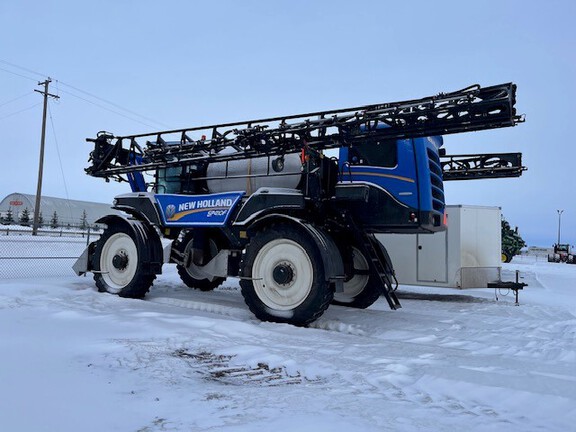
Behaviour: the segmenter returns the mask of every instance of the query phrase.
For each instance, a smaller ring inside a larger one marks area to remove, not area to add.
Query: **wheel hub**
[[[128,264],[128,257],[125,251],[120,251],[113,257],[112,262],[113,266],[118,270],[125,270]]]
[[[286,263],[281,263],[275,267],[272,274],[274,281],[280,285],[286,285],[290,283],[294,278],[294,272],[291,266]]]

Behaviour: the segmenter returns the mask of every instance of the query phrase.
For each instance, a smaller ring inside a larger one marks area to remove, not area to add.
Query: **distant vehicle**
[[[568,244],[554,244],[553,248],[553,254],[548,254],[548,262],[554,262],[558,263],[563,262],[570,264],[576,264],[576,259],[574,255],[571,250],[571,246]]]
[[[513,257],[519,254],[522,248],[527,245],[518,232],[518,226],[514,229],[511,228],[509,224],[503,217],[501,223],[502,262],[508,263],[512,261]]]

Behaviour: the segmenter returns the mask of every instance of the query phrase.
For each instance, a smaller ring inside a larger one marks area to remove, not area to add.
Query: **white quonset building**
[[[84,211],[86,215],[86,221],[90,226],[99,218],[107,214],[114,213],[118,213],[108,204],[98,203],[85,201],[71,200],[61,198],[41,196],[40,209],[45,225],[48,225],[56,211],[59,226],[79,226],[82,222]],[[13,220],[17,223],[23,211],[27,208],[32,222],[34,213],[36,196],[35,195],[19,193],[12,193],[5,197],[0,203],[0,216],[5,218],[9,210],[11,211]]]

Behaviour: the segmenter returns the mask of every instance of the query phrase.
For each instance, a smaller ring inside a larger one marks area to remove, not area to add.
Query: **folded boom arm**
[[[252,158],[264,155],[281,155],[298,152],[303,149],[322,150],[346,146],[351,147],[368,139],[401,139],[450,134],[513,126],[523,121],[523,117],[517,115],[514,107],[516,86],[510,83],[483,88],[475,85],[459,91],[414,100],[279,117],[126,136],[116,136],[101,132],[97,138],[88,140],[94,143],[94,150],[91,154],[91,165],[85,170],[91,176],[123,180],[126,173],[178,166],[203,161],[207,162],[226,161]]]

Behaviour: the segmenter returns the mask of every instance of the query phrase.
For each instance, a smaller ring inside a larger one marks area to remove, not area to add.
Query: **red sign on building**
[[[23,205],[23,202],[18,200],[14,200],[9,202],[9,204],[12,206],[19,206]]]

